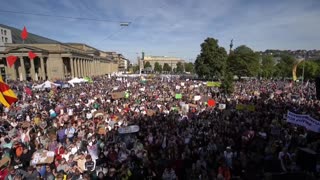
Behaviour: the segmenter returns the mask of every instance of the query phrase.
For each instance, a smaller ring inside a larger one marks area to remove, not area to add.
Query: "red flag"
[[[32,95],[32,90],[30,88],[26,87],[25,88],[25,93],[30,96]]]
[[[29,51],[28,55],[31,61],[32,60],[37,56],[37,55],[31,51]]]
[[[215,100],[211,99],[209,99],[208,102],[207,102],[210,107],[214,107],[216,103]]]
[[[28,35],[28,33],[26,28],[24,25],[23,31],[21,33],[21,37],[23,40],[27,39]]]
[[[15,56],[9,56],[5,59],[7,59],[7,64],[10,66],[8,67],[12,67],[16,61],[17,59],[17,57]]]

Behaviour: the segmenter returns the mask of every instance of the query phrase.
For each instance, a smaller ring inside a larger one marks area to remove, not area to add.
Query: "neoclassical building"
[[[110,74],[114,72],[118,72],[118,60],[113,58],[107,53],[81,43],[62,43],[36,35],[30,33],[28,38],[23,44],[19,34],[20,30],[6,26],[0,24],[0,28],[4,28],[12,34],[12,41],[2,42],[3,44],[0,50],[0,66],[1,74],[4,78],[12,80],[24,80],[28,79],[37,80],[43,80],[47,79],[51,80],[58,79],[63,79],[75,77],[96,76]],[[18,57],[18,59],[12,67],[8,67],[6,57],[11,56],[12,55]],[[28,51],[31,51],[37,55],[36,59],[30,60],[28,56]]]

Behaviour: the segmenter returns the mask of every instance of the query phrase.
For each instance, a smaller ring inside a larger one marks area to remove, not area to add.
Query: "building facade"
[[[156,62],[158,62],[163,68],[164,64],[167,64],[173,69],[177,67],[177,63],[179,62],[184,63],[185,61],[179,58],[174,57],[160,56],[145,56],[143,53],[142,60],[144,65],[147,61],[148,62],[151,64],[153,70]]]
[[[0,29],[6,29],[7,34],[12,33],[12,41],[4,44],[3,48],[0,51],[0,68],[2,76],[7,79],[14,80],[30,80],[28,79],[37,80],[45,80],[64,79],[76,77],[95,76],[110,74],[118,71],[118,61],[112,58],[105,52],[96,49],[85,44],[77,43],[62,43],[39,36],[30,33],[28,38],[23,44],[19,34],[20,30],[7,28],[1,28],[1,24]],[[9,56],[15,56],[18,58],[12,67],[8,67],[6,58]],[[30,60],[28,56],[28,51],[31,51],[37,55],[36,59]]]

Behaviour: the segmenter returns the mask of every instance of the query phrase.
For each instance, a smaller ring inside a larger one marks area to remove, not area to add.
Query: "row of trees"
[[[188,72],[193,73],[194,71],[194,67],[193,63],[189,62],[190,63],[185,63],[179,62],[176,64],[176,68],[172,69],[172,68],[168,63],[164,63],[163,66],[158,62],[156,62],[153,69],[154,71],[159,73],[166,72],[170,72],[172,71],[178,73]],[[147,61],[148,62],[144,63],[144,69],[147,68],[152,68],[151,63]]]
[[[277,57],[275,57],[268,55],[261,55],[250,48],[244,45],[239,46],[228,54],[224,48],[218,45],[218,40],[211,38],[207,38],[201,45],[201,51],[195,62],[195,71],[201,79],[202,78],[217,80],[222,80],[226,91],[230,92],[232,89],[234,76],[241,77],[251,77],[274,78],[291,78],[293,66],[299,62],[298,60],[288,54],[283,54]],[[305,67],[304,79],[312,79],[320,74],[320,61],[308,60],[309,61],[304,61],[298,65],[297,72],[298,77],[302,75],[303,62]]]

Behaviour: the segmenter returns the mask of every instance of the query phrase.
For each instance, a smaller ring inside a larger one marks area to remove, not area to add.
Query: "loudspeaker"
[[[316,86],[316,96],[319,101],[320,99],[320,77],[317,77],[315,82]]]
[[[296,160],[298,166],[303,170],[311,172],[315,172],[316,171],[317,153],[311,150],[312,149],[304,148],[299,148],[297,153]]]

